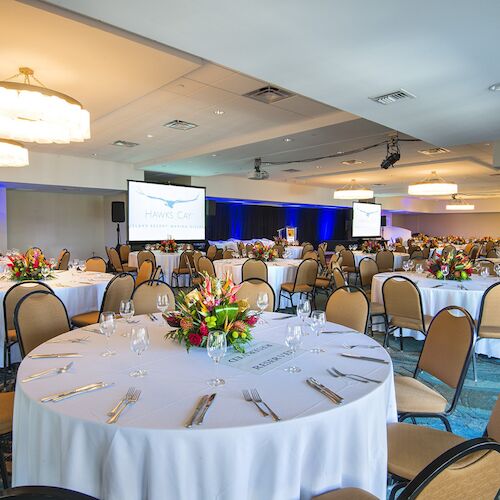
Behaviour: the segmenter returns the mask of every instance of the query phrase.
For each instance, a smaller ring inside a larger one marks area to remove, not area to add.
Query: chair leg
[[[451,426],[447,417],[443,415],[439,415],[438,417],[443,423],[447,431],[451,433],[452,431],[452,430]]]
[[[472,362],[473,374],[474,382],[477,383],[477,373],[476,358],[476,354],[474,349],[475,347],[475,345],[474,344],[472,355]]]
[[[396,498],[396,493],[400,490],[405,487],[407,483],[399,482],[401,483],[395,483],[392,488],[391,491],[390,495],[389,500],[395,500]]]
[[[9,484],[7,471],[5,462],[5,458],[2,450],[0,448],[0,475],[2,479],[3,487],[5,489],[9,488]]]
[[[282,292],[281,289],[279,294],[278,301],[278,307],[277,309],[278,311],[282,308],[280,307],[281,301],[281,296]]]
[[[401,351],[405,350],[403,348],[403,332],[402,328],[399,328],[400,338],[399,336],[400,345],[400,349]]]

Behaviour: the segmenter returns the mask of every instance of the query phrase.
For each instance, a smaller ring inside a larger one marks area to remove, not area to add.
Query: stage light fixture
[[[386,157],[382,160],[381,164],[381,168],[386,170],[395,165],[395,163],[399,161],[401,157],[400,153],[398,136],[397,135],[390,138],[389,139],[386,146]]]

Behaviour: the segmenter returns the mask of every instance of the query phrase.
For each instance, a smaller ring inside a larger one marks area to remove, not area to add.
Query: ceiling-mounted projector
[[[269,174],[266,170],[261,170],[261,158],[255,158],[254,163],[254,170],[248,174],[248,179],[253,180],[265,180],[269,178]]]

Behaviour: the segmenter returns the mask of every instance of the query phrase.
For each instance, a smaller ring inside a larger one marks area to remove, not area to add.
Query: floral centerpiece
[[[274,241],[276,245],[280,245],[284,247],[288,246],[289,244],[288,240],[284,238],[278,236],[274,236]]]
[[[174,239],[167,239],[169,240],[164,240],[160,242],[158,247],[157,249],[164,253],[174,253],[177,251],[178,245]]]
[[[278,257],[278,251],[273,247],[260,244],[255,244],[252,249],[252,253],[254,258],[265,261],[272,261]]]
[[[367,240],[362,243],[361,247],[361,251],[365,253],[376,253],[382,250],[382,246],[381,245],[378,241],[372,240]]]
[[[20,281],[29,280],[37,280],[51,278],[51,279],[55,277],[52,273],[53,267],[51,263],[47,261],[43,254],[39,250],[34,250],[21,255],[21,253],[8,255],[10,261],[7,265],[10,272],[10,276],[12,280]]]
[[[244,300],[238,300],[235,295],[241,286],[234,284],[229,274],[224,279],[214,278],[204,274],[204,280],[200,287],[188,293],[180,292],[177,298],[177,304],[179,312],[172,313],[166,318],[169,325],[177,329],[166,334],[164,338],[170,338],[176,340],[180,343],[184,343],[188,351],[193,347],[206,347],[207,338],[210,331],[225,331],[228,345],[232,345],[238,352],[245,352],[245,345],[252,340],[251,329],[257,322],[258,318],[255,314],[250,314],[248,302]]]
[[[444,259],[441,254],[436,255],[435,260],[430,261],[429,270],[437,279],[445,279],[459,281],[467,280],[471,279],[472,269],[473,265],[467,255],[460,251],[461,252],[450,252]]]

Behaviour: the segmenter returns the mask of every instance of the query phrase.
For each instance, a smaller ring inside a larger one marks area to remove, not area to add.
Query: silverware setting
[[[356,359],[367,361],[377,362],[383,364],[389,364],[389,362],[385,360],[378,358],[371,357],[367,356],[363,356],[350,353],[340,353],[341,356]]]
[[[208,410],[212,404],[216,396],[216,393],[212,393],[207,399],[203,408],[200,413],[195,422],[196,426],[202,424],[205,416]]]
[[[243,388],[242,393],[245,400],[245,401],[253,403],[258,409],[264,418],[270,415],[253,399],[248,390],[244,389]]]
[[[159,321],[158,318],[155,317],[154,314],[147,314],[147,315],[152,322],[157,322]]]
[[[49,353],[45,354],[28,354],[28,357],[32,359],[40,359],[59,358],[71,358],[82,357],[82,354],[78,353]]]
[[[358,345],[360,344],[354,345],[342,344],[342,347],[348,349],[361,348],[372,349],[381,348],[384,346],[378,345]]]
[[[437,284],[439,285],[435,285],[431,288],[436,288],[441,287],[444,285],[442,284]]]
[[[339,370],[338,370],[333,367],[327,369],[327,372],[334,377],[343,377],[348,378],[352,380],[357,381],[364,383],[372,382],[375,383],[382,383],[382,381],[363,376],[363,375],[348,373],[344,373]]]
[[[74,389],[44,397],[39,400],[43,403],[48,402],[57,402],[66,399],[75,395],[91,392],[100,389],[104,388],[109,387],[114,384],[110,384],[102,382],[90,384],[84,386],[78,387]]]
[[[125,409],[129,406],[135,404],[138,400],[142,390],[134,389],[130,396],[124,398],[123,402],[116,411],[107,421],[108,424],[113,424],[117,422],[120,416]]]
[[[274,421],[278,421],[282,420],[279,417],[270,407],[265,401],[263,401],[258,392],[257,389],[251,389],[251,393],[253,401],[257,404],[263,404],[267,410],[268,410],[272,417]]]
[[[284,316],[276,318],[272,318],[272,320],[282,320],[289,319],[295,317],[295,315],[287,315],[285,316]]]
[[[210,395],[205,395],[200,398],[198,403],[189,421],[185,426],[187,428],[191,428],[199,415],[202,409],[205,405],[209,396]]]
[[[50,340],[46,343],[68,343],[66,342],[73,343],[84,343],[88,341],[90,337],[86,336],[87,337],[82,337],[71,339],[72,338],[62,339],[58,339]]]
[[[124,403],[126,400],[130,398],[134,394],[135,388],[136,387],[130,387],[127,392],[125,396],[122,397],[112,410],[107,413],[107,416],[111,417],[115,414]]]
[[[28,382],[32,380],[34,380],[49,374],[59,374],[67,372],[72,366],[74,362],[71,362],[66,365],[62,367],[57,368],[51,368],[31,375],[23,379],[22,378],[22,382]]]
[[[325,396],[331,401],[335,404],[342,404],[343,398],[322,384],[321,384],[316,380],[310,376],[306,381],[310,386]]]
[[[97,328],[88,328],[83,327],[85,328],[81,328],[81,330],[88,332],[94,333],[101,334],[101,331]]]
[[[323,333],[332,334],[345,334],[356,333],[355,331],[351,330],[347,331],[323,331],[320,333],[325,334]]]

